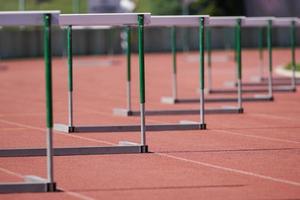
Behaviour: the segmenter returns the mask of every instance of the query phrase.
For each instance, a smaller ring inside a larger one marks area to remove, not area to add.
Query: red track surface
[[[151,154],[89,156],[55,157],[55,179],[60,189],[65,192],[49,193],[0,195],[0,199],[148,199],[290,199],[300,199],[300,93],[275,93],[275,102],[245,103],[245,114],[207,115],[208,131],[147,132],[147,138]],[[0,75],[1,84],[0,91],[0,148],[27,147],[45,147],[44,65],[42,60],[20,60],[2,61]],[[125,58],[117,55],[113,60],[113,67],[102,66],[98,64],[108,59],[107,57],[84,57],[76,58],[74,63],[75,117],[75,124],[120,124],[139,123],[139,117],[128,118],[112,116],[112,108],[126,106],[125,93]],[[147,54],[146,59],[146,109],[157,109],[198,108],[198,104],[160,105],[160,97],[171,94],[171,54]],[[0,158],[0,182],[20,181],[23,175],[32,174],[45,177],[45,158],[36,157],[34,158]],[[54,133],[54,146],[85,146],[114,144],[121,140],[139,141],[139,133],[94,133],[70,135]],[[54,114],[55,122],[67,122],[67,68],[65,59],[55,59],[53,63]],[[179,97],[196,98],[195,90],[198,86],[197,53],[178,55]],[[213,61],[214,86],[222,88],[224,80],[232,80],[235,73],[233,60],[223,62]],[[249,80],[250,76],[258,73],[258,52],[248,50],[243,52],[244,80]],[[155,116],[147,117],[146,123],[176,122],[183,119],[197,120],[199,116],[188,115],[184,116]],[[134,108],[138,109],[138,68],[136,54],[133,58],[133,98]],[[287,63],[290,59],[289,50],[277,49],[274,53],[274,66]],[[233,53],[215,52],[215,58],[227,56]],[[208,108],[223,104],[207,104]],[[298,61],[300,58],[300,51],[297,51]]]

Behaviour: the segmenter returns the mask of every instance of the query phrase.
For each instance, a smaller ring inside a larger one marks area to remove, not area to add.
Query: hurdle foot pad
[[[168,104],[174,104],[178,103],[178,99],[171,97],[162,97],[161,99],[161,103]]]
[[[63,124],[54,124],[54,125],[53,129],[57,131],[68,133],[72,133],[75,132],[75,128],[74,126],[70,126]]]
[[[205,122],[204,124],[201,123],[200,125],[199,122],[187,120],[182,120],[178,122],[180,123],[178,124],[183,124],[181,125],[185,124],[189,124],[198,125],[199,123],[199,129],[204,130],[205,130],[207,126],[206,126]]]
[[[120,116],[132,116],[133,114],[134,113],[130,110],[121,108],[116,108],[114,109],[113,110],[113,115]]]

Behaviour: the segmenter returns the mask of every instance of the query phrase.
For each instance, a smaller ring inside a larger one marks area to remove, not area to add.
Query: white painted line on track
[[[279,142],[292,143],[296,144],[300,144],[300,142],[296,141],[289,140],[283,139],[281,139],[269,137],[262,136],[252,135],[242,133],[232,132],[234,131],[223,130],[219,130],[215,129],[217,130],[212,130],[215,131],[220,132],[228,134],[241,136],[253,138],[266,140]]]
[[[226,167],[221,166],[203,162],[199,161],[197,161],[180,157],[163,153],[155,153],[155,154],[166,157],[178,160],[195,164],[200,165],[211,168],[218,169],[224,171],[240,174],[250,176],[267,180],[275,182],[282,183],[295,186],[300,186],[300,182],[291,181],[283,179],[273,177],[255,173],[253,172],[246,171],[232,168]]]
[[[79,193],[66,190],[60,187],[58,187],[58,189],[63,191],[66,194],[77,198],[83,200],[95,200],[95,199]],[[24,176],[23,175],[12,171],[4,168],[0,167],[0,171],[1,171],[10,175],[16,176],[16,177],[20,178],[24,178]]]
[[[84,140],[93,142],[105,144],[112,145],[115,143],[113,143],[101,140],[89,138],[83,137],[78,135],[62,133],[60,134],[67,137],[71,137]],[[17,126],[30,129],[41,131],[45,131],[45,129],[41,128],[28,125],[20,123],[13,122],[5,120],[0,119],[0,122],[8,124]]]

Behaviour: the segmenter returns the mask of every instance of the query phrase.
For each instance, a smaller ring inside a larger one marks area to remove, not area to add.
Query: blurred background
[[[300,8],[300,0],[232,0],[228,1],[222,0],[8,0],[0,0],[0,11],[31,10],[59,10],[63,13],[107,13],[130,12],[149,12],[155,15],[185,15],[206,14],[214,16],[266,16],[289,17],[298,17]],[[41,56],[43,52],[42,41],[42,29],[39,27],[4,27],[0,29],[0,58],[32,57]],[[122,28],[115,27],[108,29],[98,29],[74,30],[73,46],[74,50],[74,54],[80,55],[103,54],[119,54],[123,52],[122,46]],[[170,50],[170,30],[167,28],[146,28],[145,33],[145,51],[150,52],[162,52]],[[178,28],[177,41],[178,49],[182,51],[190,51],[197,50],[198,38],[197,28]],[[220,28],[216,29],[212,29],[212,48],[217,49],[229,49],[234,47],[233,43],[234,39],[233,30],[229,28]],[[53,55],[58,56],[64,56],[66,45],[66,34],[63,28],[53,27]],[[258,44],[258,36],[259,30],[252,28],[248,28],[243,30],[242,44],[244,48],[255,48]],[[274,46],[287,47],[289,44],[289,30],[280,28],[274,29],[274,36],[273,40]],[[132,36],[132,48],[134,52],[137,48],[136,33],[134,30]]]

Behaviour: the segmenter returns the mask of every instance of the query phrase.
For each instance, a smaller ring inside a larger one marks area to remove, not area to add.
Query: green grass
[[[292,68],[292,64],[290,63],[286,65],[285,68],[291,70]],[[300,71],[300,63],[299,63],[297,64],[296,65],[296,71]]]
[[[25,0],[25,10],[61,10],[62,13],[72,13],[73,8],[72,1],[73,0],[39,0],[41,1],[35,0]],[[14,11],[19,10],[19,1],[17,0],[0,0],[0,11]],[[83,13],[87,12],[87,0],[79,0],[80,4],[79,5],[79,13]]]

